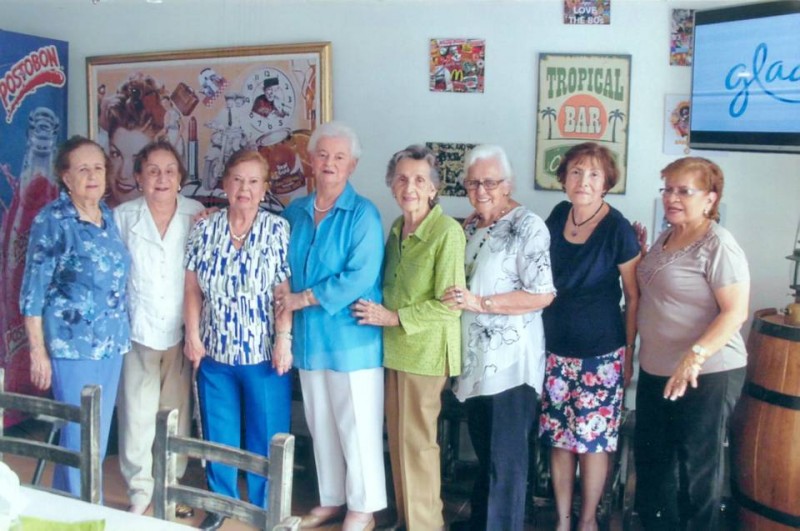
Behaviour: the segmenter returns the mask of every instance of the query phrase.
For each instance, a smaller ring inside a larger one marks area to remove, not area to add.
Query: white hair
[[[489,159],[494,159],[499,163],[503,178],[511,184],[513,184],[515,179],[514,173],[507,155],[505,151],[501,146],[488,144],[483,144],[475,147],[466,154],[464,170],[464,179],[472,165],[480,160]]]
[[[349,141],[350,147],[350,154],[355,159],[359,159],[361,154],[361,146],[358,137],[352,128],[340,122],[333,121],[322,124],[316,128],[310,138],[308,146],[309,152],[314,152],[320,139],[324,137],[343,138]]]

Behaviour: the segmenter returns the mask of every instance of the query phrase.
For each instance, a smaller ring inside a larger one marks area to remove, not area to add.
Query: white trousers
[[[375,368],[348,372],[339,372],[327,370],[299,371],[303,394],[304,410],[313,441],[321,506],[337,506],[347,504],[348,509],[361,512],[375,512],[387,507],[383,446],[384,368]]]
[[[152,453],[156,424],[156,414],[160,408],[179,409],[178,433],[189,436],[191,419],[190,396],[192,369],[191,363],[183,356],[183,341],[166,350],[154,350],[134,342],[131,351],[125,355],[117,402],[118,408],[120,468],[128,486],[128,494],[132,505],[148,505],[153,495]],[[185,457],[177,461],[177,477],[183,476],[187,462]]]

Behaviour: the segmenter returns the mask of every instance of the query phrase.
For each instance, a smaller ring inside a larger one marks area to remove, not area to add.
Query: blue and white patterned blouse
[[[41,210],[31,226],[24,277],[20,293],[20,307],[22,315],[30,317],[42,317],[45,345],[51,358],[97,360],[123,354],[130,350],[130,334],[126,287],[130,266],[130,257],[122,241],[110,209],[101,201],[102,228],[80,219],[77,211],[66,192],[61,192],[60,196]]]
[[[207,354],[218,362],[230,365],[254,365],[271,359],[274,335],[273,288],[291,276],[287,258],[290,225],[283,219],[265,211],[259,211],[241,248],[237,250],[231,240],[226,208],[197,224],[192,231],[186,250],[185,268],[197,274],[197,280],[204,297],[200,320],[200,332]]]

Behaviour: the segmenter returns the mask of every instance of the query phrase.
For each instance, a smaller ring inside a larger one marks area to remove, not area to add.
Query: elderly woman
[[[244,449],[267,457],[272,436],[289,430],[291,398],[291,380],[287,373],[291,367],[291,312],[276,312],[274,306],[275,298],[288,290],[289,267],[287,259],[289,228],[285,220],[258,208],[267,191],[269,168],[265,159],[255,151],[242,150],[233,154],[226,165],[223,176],[223,187],[230,205],[197,224],[191,233],[186,252],[184,318],[186,329],[184,352],[197,370],[197,385],[204,436],[208,440],[239,448],[244,431]],[[237,471],[230,467],[209,462],[206,471],[209,489],[238,498]],[[248,493],[251,503],[266,507],[266,480],[259,475],[247,474]],[[225,518],[210,512],[201,525],[202,529],[217,530]],[[244,430],[239,419],[244,418]]]
[[[437,193],[440,182],[435,156],[424,146],[412,145],[394,155],[388,164],[386,181],[404,214],[393,223],[386,246],[384,266],[383,305],[360,299],[353,308],[359,324],[384,326],[384,366],[387,370],[385,397],[389,445],[399,526],[414,530],[443,529],[440,470],[440,452],[437,440],[437,423],[441,405],[440,396],[448,376],[457,376],[461,370],[461,351],[460,312],[451,310],[440,301],[447,286],[465,286],[463,259],[465,246],[464,232],[455,220],[445,215],[437,202]]]
[[[289,260],[293,273],[291,280],[292,292],[279,301],[285,310],[294,311],[294,359],[299,371],[306,417],[313,441],[319,489],[320,505],[303,518],[302,528],[317,527],[346,515],[343,530],[350,531],[375,528],[373,513],[386,507],[385,477],[383,459],[383,400],[382,333],[378,326],[359,326],[349,307],[359,299],[381,301],[380,277],[383,254],[383,232],[379,213],[372,203],[356,193],[348,179],[355,169],[360,155],[360,145],[354,132],[342,123],[330,122],[315,129],[309,143],[317,192],[292,202],[284,213],[291,225]]]
[[[569,199],[557,205],[546,221],[551,237],[550,251],[553,275],[558,297],[543,313],[547,345],[547,362],[539,430],[543,443],[550,448],[550,464],[559,520],[557,530],[597,530],[596,510],[606,482],[610,452],[616,451],[624,388],[631,378],[636,330],[636,312],[638,297],[635,272],[639,257],[639,247],[635,231],[621,213],[604,201],[605,194],[617,183],[619,173],[610,150],[595,143],[583,143],[572,147],[564,156],[557,170],[557,176]],[[580,463],[581,503],[580,521],[573,527],[571,513],[577,461]],[[624,292],[625,314],[620,312],[620,302]]]
[[[121,472],[127,483],[131,512],[142,514],[149,505],[153,494],[152,457],[156,414],[161,408],[179,409],[179,433],[188,437],[191,423],[190,396],[192,368],[183,355],[183,317],[184,253],[194,215],[203,210],[201,203],[178,195],[186,172],[174,147],[166,140],[149,143],[137,156],[134,165],[136,179],[143,196],[118,206],[114,211],[114,216],[132,260],[129,290],[132,350],[125,357],[118,399],[119,443]],[[186,467],[186,459],[179,461],[178,477],[182,476]],[[190,508],[181,504],[179,515],[188,516]]]
[[[141,195],[135,176],[134,165],[137,153],[146,145],[155,139],[164,130],[166,110],[162,103],[163,89],[152,77],[136,72],[118,88],[117,92],[101,101],[99,113],[99,125],[107,137],[109,155],[111,163],[109,171],[109,191],[108,202],[112,207]]]
[[[534,425],[537,393],[541,393],[544,368],[544,333],[540,311],[551,303],[555,294],[550,267],[548,230],[541,218],[512,199],[513,173],[505,151],[499,146],[481,145],[468,152],[465,163],[467,170],[464,184],[475,211],[466,225],[466,275],[468,290],[456,285],[448,288],[442,300],[451,308],[462,310],[462,374],[457,378],[454,390],[457,398],[466,404],[470,437],[479,461],[479,470],[472,496],[472,513],[468,528],[475,530],[522,530],[524,526],[525,498],[527,481],[529,436]]]
[[[58,198],[44,207],[36,217],[31,228],[24,277],[20,295],[20,310],[25,319],[25,327],[30,345],[32,383],[40,390],[52,387],[54,399],[79,406],[81,390],[86,384],[99,384],[102,389],[100,428],[101,459],[104,457],[124,354],[130,350],[130,332],[127,309],[127,282],[130,265],[130,257],[121,238],[111,212],[102,200],[106,187],[107,158],[99,144],[75,135],[60,148],[55,164],[61,191]],[[79,469],[57,465],[52,479],[54,488],[80,496],[81,483]],[[80,426],[72,422],[61,430],[60,445],[76,451],[80,448]]]
[[[637,417],[635,439],[638,509],[645,527],[663,529],[718,529],[721,491],[721,455],[731,404],[725,397],[738,396],[743,382],[747,355],[739,329],[747,318],[750,280],[746,256],[730,233],[717,224],[724,183],[722,170],[708,159],[687,157],[669,164],[661,172],[665,184],[661,191],[665,215],[671,226],[659,236],[640,264],[637,273],[641,294],[637,323],[641,336],[639,381],[636,400]],[[682,496],[676,492],[675,460],[679,465]]]

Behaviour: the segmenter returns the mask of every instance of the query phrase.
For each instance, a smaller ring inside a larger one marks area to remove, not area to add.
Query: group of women
[[[417,144],[393,154],[385,181],[402,212],[384,241],[380,213],[349,181],[361,157],[358,138],[349,127],[332,121],[317,128],[309,142],[316,192],[289,205],[281,218],[258,208],[268,190],[268,164],[256,151],[238,151],[227,163],[222,184],[230,205],[191,226],[200,205],[178,194],[185,171],[169,143],[154,141],[137,154],[133,169],[143,197],[120,205],[112,214],[102,201],[108,162],[100,147],[87,139],[73,138],[62,148],[57,167],[64,193],[40,213],[32,229],[21,303],[31,344],[32,381],[41,388],[52,386],[57,399],[76,403],[83,384],[103,383],[103,441],[107,435],[120,372],[120,462],[130,490],[131,510],[144,512],[152,497],[151,455],[155,411],[160,407],[180,407],[183,431],[188,431],[188,397],[194,368],[204,437],[266,455],[272,434],[289,430],[291,384],[287,371],[298,367],[307,423],[312,434],[320,504],[301,519],[304,529],[342,520],[345,531],[375,528],[374,513],[387,506],[383,453],[383,423],[386,418],[398,529],[443,530],[437,423],[441,393],[451,377],[456,398],[465,403],[470,436],[479,464],[467,529],[523,529],[529,441],[534,428],[549,447],[560,529],[596,530],[596,509],[606,482],[610,453],[616,450],[624,388],[631,380],[637,333],[641,336],[636,435],[639,510],[647,528],[716,528],[721,446],[732,397],[741,385],[746,354],[738,331],[747,316],[749,281],[746,259],[731,235],[716,223],[724,180],[718,166],[702,158],[683,158],[662,170],[664,211],[670,226],[644,255],[646,237],[603,199],[619,177],[609,150],[591,142],[572,147],[556,171],[569,200],[556,205],[546,222],[513,199],[514,175],[503,148],[482,144],[467,154],[464,183],[473,212],[462,227],[436,204],[440,179],[434,154]],[[206,475],[210,489],[238,497],[235,469],[210,464]],[[248,494],[253,503],[266,504],[264,479],[248,475]],[[76,471],[57,470],[56,486],[75,492],[80,486]],[[577,464],[580,468],[581,511],[573,523],[572,502]],[[200,527],[217,529],[225,518],[209,513]],[[67,428],[61,444],[77,446],[77,435]]]

